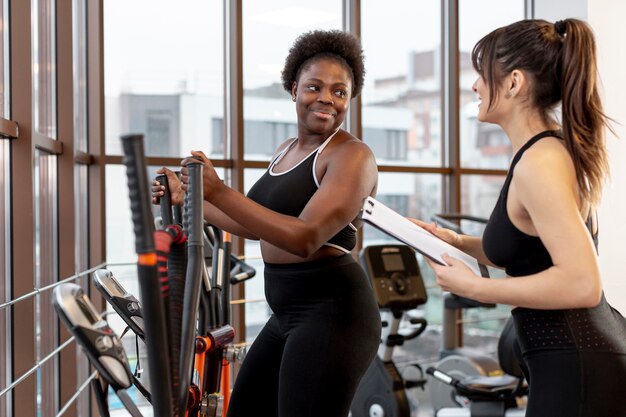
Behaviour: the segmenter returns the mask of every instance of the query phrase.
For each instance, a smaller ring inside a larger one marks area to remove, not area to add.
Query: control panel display
[[[426,303],[427,297],[425,288],[417,260],[415,250],[405,245],[395,244],[377,245],[365,247],[361,253],[361,264],[370,278],[380,309],[407,310],[415,308],[419,305]]]

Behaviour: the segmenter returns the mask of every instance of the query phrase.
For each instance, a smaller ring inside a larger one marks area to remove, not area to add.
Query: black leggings
[[[348,255],[299,264],[265,264],[265,291],[267,300],[274,313],[252,345],[237,377],[228,411],[228,417],[346,417],[359,382],[376,354],[379,345],[381,328],[379,312],[370,284],[362,268]]]
[[[529,391],[526,417],[626,417],[626,320],[602,298],[601,303],[596,307],[589,309],[561,310],[536,310],[517,308],[512,311],[515,321],[519,344],[516,354],[521,357],[521,365],[529,384]]]
[[[609,355],[598,352],[564,351],[532,352],[523,356],[529,377],[529,393],[526,417],[626,417],[626,355]]]

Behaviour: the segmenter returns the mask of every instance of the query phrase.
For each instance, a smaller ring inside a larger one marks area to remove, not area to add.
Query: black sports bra
[[[484,231],[482,240],[483,250],[488,259],[496,265],[504,268],[508,276],[520,276],[533,274],[547,269],[553,265],[551,257],[540,238],[528,235],[519,230],[511,221],[506,208],[508,192],[515,166],[521,158],[524,152],[540,139],[547,137],[561,137],[558,131],[544,131],[534,136],[519,149],[513,159],[498,199]]]
[[[279,213],[291,216],[298,217],[319,186],[315,173],[315,166],[318,156],[335,134],[333,134],[319,147],[288,171],[277,173],[272,172],[274,165],[296,144],[296,139],[271,162],[268,169],[249,191],[247,196],[261,205]],[[324,244],[339,249],[344,252],[349,253],[356,245],[356,228],[350,223]]]

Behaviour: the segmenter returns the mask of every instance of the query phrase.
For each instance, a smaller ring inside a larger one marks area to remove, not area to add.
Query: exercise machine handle
[[[169,184],[168,179],[166,174],[157,175],[155,179],[165,188],[163,196],[159,198],[160,213],[164,228],[172,224],[173,222],[173,218],[171,198],[171,193],[169,188]]]
[[[409,322],[413,325],[418,325],[420,326],[416,328],[411,331],[411,333],[405,336],[405,340],[410,340],[415,338],[422,334],[425,330],[428,324],[426,319],[422,318],[410,318]]]
[[[164,307],[159,284],[156,264],[157,260],[153,235],[154,229],[144,152],[143,135],[137,134],[130,134],[121,137],[124,156],[123,161],[126,168],[132,216],[134,227],[136,252],[138,256],[138,279],[140,287],[142,304],[145,316],[151,318],[145,322],[146,343],[148,354],[148,362],[150,369],[150,384],[153,402],[154,415],[161,416],[172,416],[173,407],[168,356],[168,339]]]
[[[204,243],[202,234],[203,228],[203,164],[199,161],[190,161],[187,166],[189,179],[185,200],[183,223],[187,236],[187,242],[188,260],[186,272],[183,308],[183,314],[181,334],[180,379],[179,391],[177,395],[178,408],[182,414],[186,407],[192,375],[195,347],[196,313],[199,307],[202,278],[204,267]]]
[[[147,173],[144,158],[143,135],[135,134],[122,136],[122,142],[124,154],[123,162],[126,168],[132,217],[134,228],[136,253],[141,254],[154,252],[155,248],[153,238],[153,233],[154,229],[150,204]]]
[[[252,278],[256,275],[256,269],[235,256],[231,254],[231,261],[234,266],[237,270],[235,273],[231,272],[230,282],[234,285],[244,282]]]

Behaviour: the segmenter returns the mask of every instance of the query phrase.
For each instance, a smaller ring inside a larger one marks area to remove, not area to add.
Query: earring
[[[512,96],[512,92],[510,91],[508,91],[505,95],[506,98],[511,98]]]
[[[296,97],[294,96],[292,96],[292,101],[295,102],[296,101]]]

